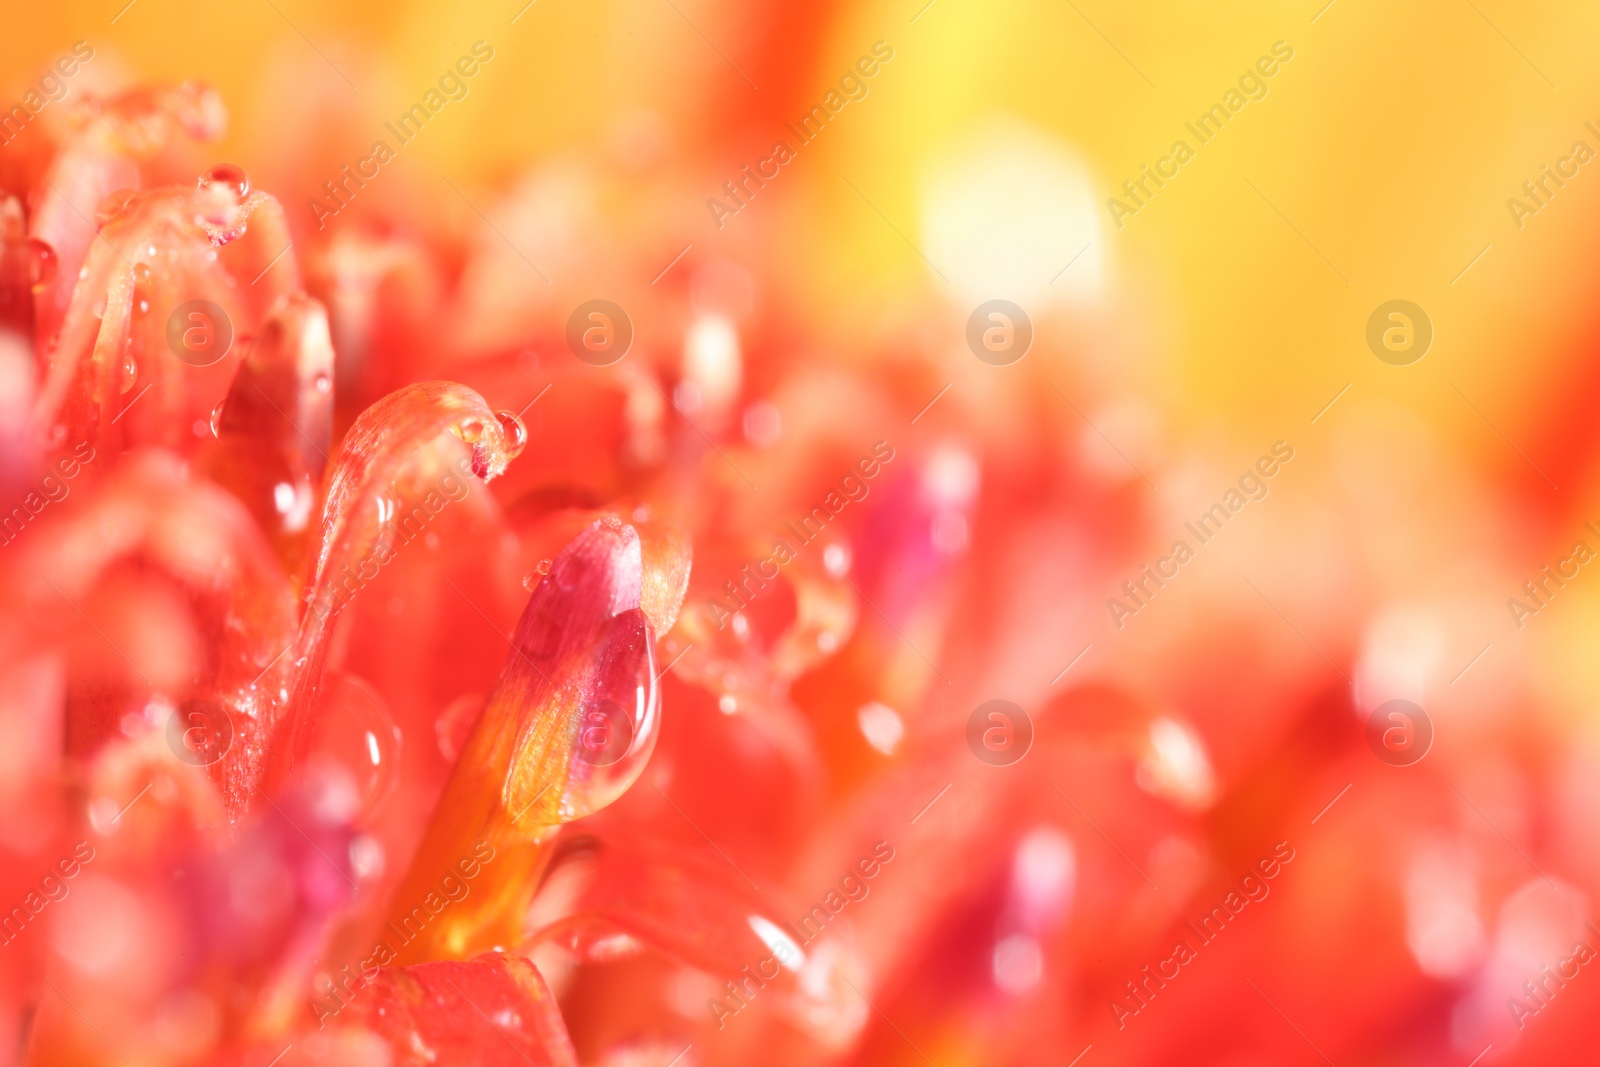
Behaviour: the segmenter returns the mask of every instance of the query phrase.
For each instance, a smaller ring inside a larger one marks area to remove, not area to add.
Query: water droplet
[[[110,193],[101,200],[96,210],[96,219],[97,227],[102,228],[124,212],[137,194],[134,189],[119,189]]]
[[[150,295],[153,273],[151,267],[146,263],[142,261],[134,264],[132,269],[134,284],[134,299],[135,313],[139,315],[147,315],[151,308]]]
[[[660,712],[653,634],[641,610],[630,608],[609,620],[597,645],[595,680],[574,724],[573,751],[566,790],[558,807],[565,818],[579,818],[609,805],[631,786],[645,767],[659,736]]]
[[[213,246],[226,245],[245,233],[247,211],[243,204],[250,191],[249,179],[243,169],[233,164],[218,164],[203,174],[197,183],[199,191],[194,201],[196,210],[194,219],[206,232]],[[209,255],[214,256],[214,247]]]
[[[440,753],[446,761],[453,763],[459,758],[485,705],[486,697],[481,693],[472,693],[459,697],[453,701],[440,713],[435,725]]]
[[[28,251],[30,280],[33,293],[40,293],[52,283],[56,275],[58,263],[56,252],[48,243],[40,239],[29,237],[26,242]]]
[[[542,559],[536,564],[535,568],[526,573],[523,578],[523,585],[526,590],[532,591],[543,577],[549,574],[552,567],[552,561],[548,559]]]
[[[474,444],[471,459],[471,468],[474,474],[481,479],[488,479],[490,472],[489,453],[485,444],[481,442]]]
[[[132,351],[133,341],[131,337],[127,341],[122,361],[118,386],[119,393],[124,394],[130,391],[137,380],[138,374],[138,366]]]
[[[523,450],[527,442],[528,435],[525,425],[516,414],[504,410],[494,413],[506,438],[505,451],[508,458],[516,458]]]
[[[470,444],[477,443],[482,438],[485,428],[483,421],[475,416],[468,416],[452,427],[452,431],[463,441]]]
[[[210,419],[210,425],[213,436],[220,437],[220,420],[225,405],[225,401],[218,403],[212,411]]]
[[[229,191],[238,199],[242,199],[248,195],[250,190],[250,180],[245,170],[237,165],[229,163],[218,163],[205,172],[199,180],[199,187],[204,188],[223,188]]]
[[[318,764],[348,779],[354,789],[359,807],[355,822],[369,822],[388,797],[397,781],[401,734],[383,699],[365,682],[352,675],[330,674],[317,703],[316,724],[307,764]]]

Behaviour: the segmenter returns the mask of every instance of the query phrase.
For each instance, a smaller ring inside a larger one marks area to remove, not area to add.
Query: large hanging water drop
[[[352,821],[358,824],[368,824],[383,806],[397,781],[401,734],[385,702],[368,684],[355,676],[330,673],[319,697],[315,725],[307,763],[320,765],[348,783],[353,810]]]
[[[659,734],[660,710],[653,636],[642,610],[630,609],[617,614],[605,625],[597,642],[595,670],[572,727],[571,760],[567,787],[560,804],[561,817],[568,820],[583,817],[612,803],[635,782],[653,752]]]

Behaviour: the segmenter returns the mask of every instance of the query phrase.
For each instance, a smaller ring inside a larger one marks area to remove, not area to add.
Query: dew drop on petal
[[[46,242],[38,238],[29,237],[27,241],[29,272],[32,291],[36,293],[41,292],[53,282],[57,272],[58,260],[55,250]]]
[[[548,559],[541,559],[534,568],[526,573],[522,580],[523,587],[531,592],[539,583],[542,578],[550,573],[552,561]]]
[[[225,401],[218,403],[214,408],[211,414],[210,421],[210,426],[213,436],[220,436],[219,428],[221,415],[225,406]]]
[[[566,790],[559,807],[567,818],[583,817],[612,803],[633,784],[650,758],[659,735],[660,709],[653,635],[641,610],[631,609],[612,617],[598,645],[595,677],[574,725],[573,754]]]
[[[201,188],[222,188],[228,190],[238,199],[242,199],[248,195],[251,187],[249,177],[243,168],[231,163],[219,163],[206,171],[198,181]]]
[[[132,338],[130,337],[127,342],[121,365],[118,386],[119,393],[125,394],[132,389],[137,380],[138,374],[138,366],[132,351]]]
[[[401,734],[385,702],[367,683],[352,675],[331,674],[320,695],[314,732],[307,764],[334,768],[353,783],[358,806],[357,823],[367,822],[387,800],[397,780]]]
[[[137,195],[135,190],[126,188],[113,191],[102,199],[96,209],[96,219],[97,227],[102,228],[123,213],[131,202]]]
[[[522,452],[526,445],[528,436],[526,427],[518,416],[508,411],[503,410],[495,413],[506,439],[504,450],[508,459],[515,458]]]

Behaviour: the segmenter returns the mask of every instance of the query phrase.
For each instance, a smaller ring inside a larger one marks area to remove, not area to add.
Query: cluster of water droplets
[[[199,179],[194,199],[196,212],[194,220],[206,233],[214,245],[220,246],[235,240],[245,232],[248,216],[260,197],[252,198],[249,177],[243,169],[234,164],[222,163],[209,168]]]
[[[450,427],[452,433],[464,442],[472,446],[471,467],[475,475],[486,480],[495,474],[489,437],[491,430],[486,421],[475,415],[469,415]],[[505,410],[494,412],[495,425],[500,435],[499,450],[503,462],[518,457],[525,447],[528,437],[526,427],[518,415]]]

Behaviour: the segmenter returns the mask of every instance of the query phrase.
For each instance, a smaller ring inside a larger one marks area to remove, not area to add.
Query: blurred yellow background
[[[817,308],[864,307],[929,281],[924,263],[837,178],[844,174],[907,235],[918,232],[918,175],[928,160],[975,123],[1000,112],[1047,132],[1084,160],[1101,201],[1158,156],[1276,40],[1296,53],[1248,108],[1120,232],[1099,204],[1119,329],[1147,348],[1173,415],[1271,427],[1317,409],[1345,383],[1416,408],[1496,469],[1521,462],[1447,384],[1453,380],[1515,441],[1538,439],[1541,408],[1591,329],[1566,312],[1594,287],[1594,266],[1578,252],[1594,224],[1600,184],[1586,166],[1548,209],[1516,228],[1504,201],[1586,133],[1600,72],[1588,54],[1600,17],[1592,5],[1529,6],[1452,0],[1416,5],[1244,3],[1224,12],[1199,3],[1133,7],[1096,0],[992,5],[956,0],[817,8],[787,18],[816,36],[799,57],[805,66],[751,89],[695,28],[761,84],[761,60],[779,48],[762,16],[702,0],[596,3],[538,0],[515,21],[520,3],[386,4],[252,0],[225,6],[178,0],[138,0],[119,15],[116,2],[14,6],[0,50],[13,96],[39,65],[81,38],[146,78],[210,80],[236,114],[224,152],[269,150],[250,125],[272,123],[285,138],[303,121],[261,96],[286,76],[321,80],[312,94],[370,131],[406,107],[471,40],[490,40],[498,57],[471,89],[478,99],[432,129],[416,154],[456,177],[494,178],[529,160],[604,138],[627,107],[656,108],[681,144],[692,148],[752,114],[797,113],[876,39],[897,49],[862,102],[785,177],[791,212],[804,210],[806,225],[789,228],[798,286]],[[1394,296],[1418,301],[1436,323],[1434,351],[1417,367],[1396,371],[1369,358],[1361,339],[1367,313]],[[729,166],[708,158],[705,184],[711,196]],[[316,52],[321,51],[360,88],[342,86]],[[1491,249],[1459,281],[1451,282],[1486,245]],[[350,159],[367,145],[363,133],[350,142]]]

